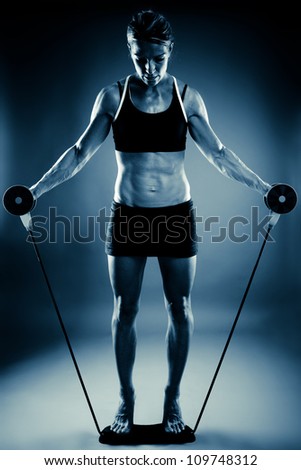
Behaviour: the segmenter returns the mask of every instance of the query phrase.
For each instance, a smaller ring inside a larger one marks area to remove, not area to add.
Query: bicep
[[[76,144],[83,158],[88,158],[92,156],[99,148],[106,138],[110,131],[111,125],[111,118],[107,115],[96,115],[90,122],[88,126],[78,140]]]
[[[223,147],[222,143],[210,125],[208,116],[206,108],[204,103],[202,99],[196,91],[191,104],[190,111],[188,121],[189,132],[192,138],[199,149],[207,158],[212,159],[214,155],[219,152]]]
[[[112,120],[111,106],[112,107],[110,96],[105,91],[101,91],[95,101],[91,114],[90,123],[77,141],[76,145],[82,158],[90,158],[102,144],[108,135],[110,131]]]

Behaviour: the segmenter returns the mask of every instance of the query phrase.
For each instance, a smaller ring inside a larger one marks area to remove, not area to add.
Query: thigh
[[[158,258],[163,281],[164,293],[167,301],[172,302],[181,297],[189,298],[195,277],[196,267],[196,256],[185,258],[161,257]]]
[[[110,280],[115,298],[120,297],[124,299],[128,299],[135,302],[139,299],[146,261],[146,257],[112,256],[108,254],[108,264]]]

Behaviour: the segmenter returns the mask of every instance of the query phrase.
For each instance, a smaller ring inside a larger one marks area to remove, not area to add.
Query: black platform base
[[[186,426],[184,430],[178,434],[170,433],[166,433],[162,424],[140,425],[134,424],[130,433],[124,434],[118,434],[112,431],[109,426],[103,429],[98,441],[103,444],[116,445],[130,445],[153,444],[182,444],[195,441],[195,435],[190,427]]]

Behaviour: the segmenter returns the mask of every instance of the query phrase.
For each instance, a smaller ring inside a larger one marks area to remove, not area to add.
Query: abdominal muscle
[[[116,157],[118,170],[114,192],[114,199],[116,202],[130,206],[147,207],[161,207],[179,204],[187,201],[191,198],[190,193],[190,186],[185,173],[184,166],[184,151],[155,153],[151,152],[135,153],[128,153],[116,151]]]

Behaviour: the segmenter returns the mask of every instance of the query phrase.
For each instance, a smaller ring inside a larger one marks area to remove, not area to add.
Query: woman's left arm
[[[195,89],[188,88],[185,98],[185,108],[187,113],[189,130],[190,134],[199,150],[208,160],[212,164],[225,176],[235,180],[257,191],[263,195],[271,188],[271,185],[264,181],[243,162],[238,157],[233,151],[224,146],[211,127],[209,121],[205,105],[200,95]]]

